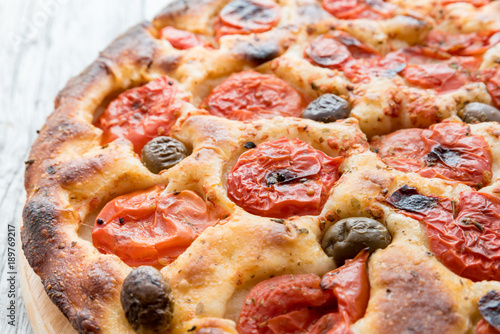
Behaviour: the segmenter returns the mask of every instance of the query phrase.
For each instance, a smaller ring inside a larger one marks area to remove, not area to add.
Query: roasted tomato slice
[[[497,329],[490,325],[486,320],[482,319],[481,319],[476,326],[475,334],[500,334],[500,330]]]
[[[489,194],[471,191],[461,193],[458,204],[452,200],[422,195],[418,193],[415,188],[404,186],[392,194],[387,201],[407,215],[424,223],[429,237],[431,250],[444,265],[456,274],[474,281],[489,280],[500,280],[500,199]]]
[[[429,40],[430,46],[422,47],[413,47],[404,49],[381,56],[376,51],[344,32],[336,32],[334,33],[318,37],[304,50],[305,58],[315,65],[340,70],[354,83],[368,81],[373,77],[383,77],[392,78],[398,74],[404,77],[408,83],[423,88],[433,89],[441,93],[457,89],[469,82],[477,80],[476,73],[481,62],[479,57],[453,57],[444,49],[460,51],[464,54],[484,51],[484,47],[476,45],[475,39],[470,39],[468,45],[461,48],[458,41],[450,40],[450,43],[456,43],[445,48],[439,43],[441,36],[436,36]],[[499,41],[500,35],[494,34],[488,42],[488,46]],[[442,46],[443,50],[437,47]]]
[[[449,59],[440,61],[429,59],[429,63],[423,64],[412,64],[410,59],[405,69],[400,73],[408,82],[423,89],[432,89],[438,92],[442,93],[458,89],[475,79],[475,73],[479,67],[480,63],[480,59],[473,57],[453,57]]]
[[[280,139],[264,143],[242,154],[228,175],[227,188],[229,197],[242,208],[251,213],[268,217],[285,218],[295,215],[319,214],[327,198],[329,192],[339,177],[339,165],[344,161],[342,157],[332,158],[298,139],[292,140],[282,138]]]
[[[239,121],[250,121],[262,118],[272,118],[277,116],[292,117],[299,117],[306,106],[306,103],[300,94],[284,81],[274,76],[262,74],[252,71],[245,71],[232,75],[222,83],[215,88],[205,100],[201,103],[200,107],[206,109],[213,115]]]
[[[439,30],[432,30],[426,37],[424,43],[425,47],[430,48],[430,52],[434,51],[438,54],[444,52],[452,55],[463,56],[480,56],[491,47],[500,41],[500,32],[491,31],[489,32],[477,32],[465,34],[451,34],[447,32]]]
[[[356,83],[364,81],[369,81],[371,77],[381,77],[392,78],[401,72],[406,68],[406,59],[397,53],[391,53],[384,57],[365,58],[361,58],[347,63],[344,69],[344,73],[352,82]]]
[[[173,47],[180,50],[184,50],[200,45],[207,45],[198,38],[195,34],[188,31],[180,30],[173,27],[167,26],[160,31],[160,38],[167,40]]]
[[[305,53],[306,58],[313,64],[332,69],[342,69],[343,67],[352,57],[347,47],[342,43],[332,36],[326,35],[324,36],[319,36],[306,48]]]
[[[322,279],[315,274],[289,275],[276,277],[257,284],[250,292],[246,298],[240,314],[237,329],[240,334],[276,334],[299,333],[318,334],[322,333],[337,334],[344,334],[351,333],[349,326],[364,315],[369,299],[369,284],[366,272],[367,251],[363,251],[355,259],[347,261],[345,265],[324,275]]]
[[[433,125],[428,129],[409,129],[399,130],[389,135],[376,138],[372,141],[371,146],[389,166],[405,172],[415,172],[425,177],[431,178],[435,177],[463,182],[471,186],[480,187],[489,183],[492,175],[491,171],[492,161],[491,151],[488,144],[482,137],[472,135],[468,126],[464,123],[450,122],[444,122]]]
[[[488,91],[492,98],[493,104],[498,108],[500,108],[500,67],[497,67],[484,70],[481,75],[481,79],[485,81],[487,86]]]
[[[226,5],[221,11],[215,22],[214,28],[217,40],[224,35],[239,34],[244,34],[259,33],[267,31],[277,25],[281,17],[281,11],[279,6],[272,0],[233,0]]]
[[[382,0],[323,0],[323,7],[332,15],[340,19],[372,19],[374,20],[387,19],[392,17],[396,8],[393,4],[387,3]]]
[[[160,135],[168,135],[171,128],[175,122],[184,101],[190,100],[185,92],[179,91],[175,82],[168,77],[164,76],[145,85],[137,88],[130,89],[119,95],[109,106],[96,122],[95,125],[103,130],[101,144],[106,144],[118,138],[125,138],[129,140],[133,143],[135,152],[139,154],[146,143],[150,141],[151,139]]]
[[[406,67],[406,59],[401,53],[391,53],[385,57],[380,56],[374,49],[362,43],[350,35],[344,32],[337,31],[330,34],[318,37],[305,49],[305,58],[315,65],[343,71],[346,76],[353,82],[359,82],[368,80],[372,77],[377,77],[382,76],[392,78]]]
[[[156,186],[151,188],[118,197],[107,204],[98,215],[95,222],[92,235],[94,246],[101,252],[107,254],[115,254],[130,266],[149,265],[159,267],[169,264],[185,251],[196,238],[208,227],[213,225],[216,221],[210,214],[206,204],[197,194],[191,191],[163,194],[164,186]]]

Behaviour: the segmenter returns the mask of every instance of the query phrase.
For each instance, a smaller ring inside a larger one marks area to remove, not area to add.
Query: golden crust
[[[391,246],[374,254],[368,261],[371,295],[366,315],[353,326],[355,333],[469,333],[478,320],[477,300],[490,289],[500,289],[500,282],[473,283],[450,272],[430,254],[426,233],[420,224],[383,204],[387,195],[405,184],[416,187],[422,194],[443,196],[456,199],[468,186],[442,180],[428,180],[412,173],[398,172],[385,165],[368,147],[367,137],[385,134],[400,128],[425,127],[453,116],[469,102],[492,103],[484,83],[472,83],[452,92],[438,96],[432,91],[408,87],[399,79],[373,78],[369,84],[353,84],[340,72],[311,65],[303,56],[304,47],[316,37],[333,29],[345,30],[382,53],[421,42],[440,15],[440,26],[452,31],[478,31],[495,26],[498,2],[480,9],[458,4],[442,7],[435,1],[391,1],[399,6],[397,17],[379,22],[368,20],[336,20],[312,0],[288,0],[280,2],[285,14],[276,28],[262,34],[223,36],[217,49],[198,47],[185,51],[176,50],[166,41],[157,38],[160,29],[168,25],[211,37],[214,18],[228,0],[175,0],[153,22],[137,25],[116,40],[78,77],[71,79],[55,100],[55,111],[48,119],[32,149],[25,174],[27,201],[23,214],[22,243],[29,264],[41,278],[47,294],[80,333],[132,333],[120,304],[121,283],[132,269],[115,256],[101,254],[93,246],[89,237],[95,215],[109,200],[119,195],[161,183],[167,184],[166,191],[195,190],[210,206],[228,211],[228,218],[207,230],[173,263],[161,270],[171,283],[176,304],[171,332],[180,334],[196,327],[198,333],[236,333],[235,324],[244,295],[259,281],[275,275],[306,273],[324,274],[335,266],[318,245],[324,228],[345,217],[364,216],[384,219],[394,239]],[[300,139],[331,156],[344,155],[343,173],[319,216],[294,217],[281,224],[246,213],[228,198],[225,188],[227,174],[243,151],[243,144],[248,141],[259,143],[283,137]],[[101,130],[91,125],[111,100],[126,89],[142,84],[163,75],[170,75],[191,97],[183,106],[171,135],[190,147],[193,154],[162,175],[153,175],[143,166],[127,140],[117,140],[106,146],[100,147]],[[352,118],[330,124],[283,117],[247,123],[231,121],[211,116],[195,107],[220,82],[231,74],[250,68],[283,78],[310,100],[326,93],[336,93],[353,104]],[[493,181],[480,191],[500,194],[500,125],[494,122],[471,126],[473,133],[484,137],[490,146],[493,158]],[[485,54],[482,68],[494,67],[500,54],[500,47],[493,47]],[[413,114],[408,105],[416,101],[427,106],[427,113]]]

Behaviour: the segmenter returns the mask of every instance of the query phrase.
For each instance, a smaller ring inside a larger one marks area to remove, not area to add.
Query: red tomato
[[[499,42],[500,37],[500,33],[492,31],[488,32],[477,32],[465,34],[450,34],[450,33],[438,30],[432,30],[426,37],[424,44],[427,47],[438,52],[445,52],[452,55],[465,56],[480,56],[491,47]]]
[[[101,144],[106,144],[113,141],[118,138],[125,138],[129,140],[133,143],[135,152],[139,154],[146,143],[152,139],[160,135],[167,135],[178,117],[178,113],[182,106],[182,101],[189,101],[188,96],[183,92],[179,91],[175,82],[168,77],[164,76],[145,85],[137,88],[130,89],[119,95],[109,106],[96,122],[95,125],[103,130]]]
[[[349,34],[345,32],[337,30],[323,36],[327,37],[332,38],[346,46],[350,53],[355,59],[362,58],[372,58],[380,56],[377,51],[371,47],[361,42]]]
[[[216,35],[216,40],[225,35],[259,33],[267,31],[277,25],[281,17],[280,7],[273,0],[233,0],[226,5],[220,12],[219,16],[216,18],[214,28]]]
[[[434,204],[419,210],[402,211],[407,215],[419,220],[426,225],[426,229],[430,240],[430,249],[445,266],[456,274],[474,281],[489,280],[500,280],[500,199],[491,195],[474,191],[461,192],[458,205],[448,199],[418,195],[412,195],[422,197],[414,200],[406,198],[406,203],[425,203],[421,198],[434,199]],[[387,201],[399,208],[393,194]]]
[[[391,18],[396,7],[392,4],[386,3],[382,0],[323,0],[323,7],[332,15],[340,19],[363,19],[361,18],[377,20]]]
[[[496,67],[483,71],[483,76],[487,86],[488,91],[492,98],[493,104],[498,108],[500,108],[500,67]]]
[[[352,82],[358,82],[368,80],[372,77],[384,76],[391,78],[404,69],[406,65],[406,58],[400,53],[391,53],[384,57],[378,55],[376,51],[370,47],[362,43],[350,35],[344,32],[337,31],[330,34],[321,36],[315,39],[305,50],[305,58],[316,65],[328,68],[341,70]]]
[[[481,319],[476,326],[476,329],[475,334],[500,334],[500,330],[495,329],[494,327],[489,324],[486,320],[482,319]]]
[[[398,53],[391,53],[384,57],[366,58],[358,59],[354,61],[348,62],[344,68],[344,73],[353,83],[370,80],[371,77],[384,77],[391,78],[393,77],[405,69],[406,65],[406,60]]]
[[[431,126],[429,129],[411,129],[399,130],[386,136],[376,138],[371,144],[385,162],[400,171],[417,173],[424,177],[448,179],[462,182],[472,186],[484,186],[489,183],[491,176],[492,157],[489,146],[485,140],[479,136],[471,135],[469,127],[463,123],[449,122],[445,121]]]
[[[262,74],[252,71],[245,71],[232,75],[222,83],[215,88],[205,100],[201,103],[200,107],[206,109],[213,115],[239,121],[250,121],[262,118],[272,118],[277,116],[292,117],[300,117],[302,112],[306,105],[304,100],[300,94],[284,81],[274,76]]]
[[[500,280],[500,199],[488,194],[476,192],[465,192],[460,195],[457,218],[452,222],[437,222],[427,228],[432,246],[448,266],[455,272],[460,275],[477,281],[485,279],[494,280]],[[447,232],[446,238],[442,236],[442,230]],[[449,249],[450,244],[453,248]]]
[[[342,69],[345,63],[352,59],[351,55],[346,46],[331,36],[326,35],[324,36],[319,36],[306,48],[305,53],[306,58],[313,64],[332,69]]]
[[[159,267],[169,264],[185,251],[196,238],[208,227],[213,225],[216,221],[210,214],[205,203],[198,195],[191,191],[183,191],[177,194],[172,193],[163,194],[164,186],[157,186],[118,197],[107,204],[98,215],[93,230],[92,237],[94,246],[101,252],[107,254],[115,254],[130,266],[149,265]]]
[[[459,2],[469,3],[477,7],[480,7],[488,4],[492,1],[490,0],[441,0],[441,4],[444,6],[455,3],[461,3]]]
[[[299,333],[318,334],[322,333],[335,334],[352,333],[348,327],[364,315],[369,299],[369,285],[366,270],[367,251],[363,251],[355,259],[346,261],[345,265],[324,275],[322,279],[314,274],[290,275],[276,277],[257,284],[250,292],[246,298],[239,317],[237,329],[240,334],[276,334]]]
[[[344,159],[340,157],[332,158],[298,139],[292,140],[283,138],[261,144],[256,148],[242,154],[228,175],[227,189],[230,199],[247,211],[254,214],[268,217],[285,218],[295,215],[315,215],[319,214],[328,196],[330,190],[339,177],[339,167]]]
[[[347,33],[340,31],[335,31],[329,34],[317,37],[305,50],[305,58],[309,60],[313,64],[332,69],[336,69],[343,70],[345,64],[354,59],[363,58],[373,58],[378,56],[375,50],[361,42]]]
[[[480,59],[473,57],[454,57],[449,60],[424,64],[408,64],[401,74],[408,82],[416,86],[427,89],[432,89],[442,93],[457,89],[474,80],[474,75],[480,64]]]
[[[195,34],[188,31],[180,30],[173,27],[167,26],[160,31],[160,38],[167,40],[173,47],[177,49],[182,50],[188,49],[200,45],[206,44],[198,38]]]

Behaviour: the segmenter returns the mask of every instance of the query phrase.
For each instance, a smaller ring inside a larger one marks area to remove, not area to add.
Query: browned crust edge
[[[106,299],[115,298],[121,284],[119,273],[125,269],[116,261],[97,256],[91,246],[83,242],[78,242],[79,238],[66,227],[79,223],[80,219],[76,210],[69,205],[61,187],[67,178],[77,179],[89,168],[99,168],[105,157],[100,162],[92,161],[84,162],[76,168],[58,168],[56,159],[63,150],[64,145],[75,141],[90,143],[94,143],[98,135],[94,127],[79,114],[79,110],[84,106],[84,98],[90,95],[104,82],[113,82],[122,72],[132,69],[137,72],[146,71],[151,65],[157,48],[156,43],[149,31],[151,27],[149,23],[141,23],[126,32],[101,53],[97,59],[79,75],[71,79],[55,99],[55,110],[48,118],[32,148],[25,172],[25,186],[27,193],[27,200],[23,212],[23,225],[21,231],[22,248],[30,265],[39,276],[49,297],[80,333],[101,333],[103,316],[95,316],[106,312]],[[74,278],[77,273],[85,273],[79,282]],[[90,147],[83,145],[79,150],[84,151]]]

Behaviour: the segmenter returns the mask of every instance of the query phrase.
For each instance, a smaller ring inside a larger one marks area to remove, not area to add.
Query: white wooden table
[[[96,58],[99,52],[103,49],[115,38],[130,27],[144,20],[150,20],[169,0],[0,0],[0,218],[0,302],[0,334],[32,333],[19,288],[19,276],[15,280],[16,289],[15,297],[9,299],[9,274],[7,249],[8,225],[14,225],[18,228],[25,197],[23,186],[24,163],[32,143],[36,137],[36,130],[41,128],[46,118],[52,111],[54,98],[70,77],[75,76]],[[11,299],[16,301],[15,326],[8,325],[7,308]]]

